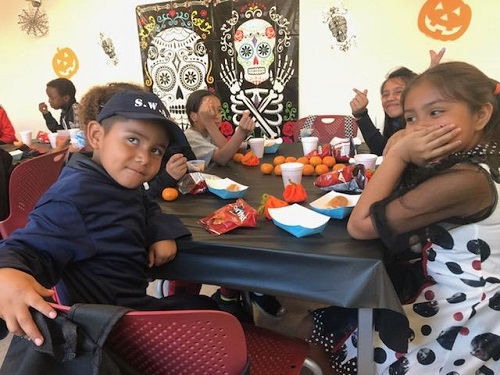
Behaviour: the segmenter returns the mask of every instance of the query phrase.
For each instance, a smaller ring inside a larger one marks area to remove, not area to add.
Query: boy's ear
[[[478,131],[483,129],[487,125],[491,118],[493,110],[493,106],[492,104],[488,102],[481,106],[481,108],[477,111],[476,116],[476,125],[475,127]]]
[[[100,123],[94,120],[88,123],[86,133],[87,140],[90,146],[94,149],[98,149],[100,141],[104,135],[104,129]]]

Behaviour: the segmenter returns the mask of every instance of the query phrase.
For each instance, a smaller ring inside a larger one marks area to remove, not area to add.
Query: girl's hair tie
[[[500,93],[500,83],[497,83],[495,87],[494,94],[495,95],[499,95]]]

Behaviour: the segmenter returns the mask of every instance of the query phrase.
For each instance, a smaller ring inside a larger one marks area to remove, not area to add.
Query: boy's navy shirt
[[[30,219],[26,227],[18,230],[0,244],[0,267],[16,268],[32,275],[45,287],[52,287],[57,283],[58,294],[63,304],[82,303],[105,303],[139,308],[149,303],[154,297],[146,296],[148,263],[147,250],[151,244],[160,240],[171,240],[190,235],[189,231],[176,216],[163,213],[158,205],[147,198],[142,188],[128,189],[116,183],[105,170],[83,155],[75,153],[63,170],[57,182],[46,192],[30,215]]]

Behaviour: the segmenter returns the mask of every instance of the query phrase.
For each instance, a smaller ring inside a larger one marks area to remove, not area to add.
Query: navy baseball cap
[[[170,138],[169,146],[175,145],[183,145],[187,142],[183,131],[170,117],[169,111],[158,96],[150,92],[134,91],[124,91],[116,94],[108,101],[99,113],[96,120],[100,122],[113,116],[121,116],[128,119],[149,120],[159,121],[165,125]]]

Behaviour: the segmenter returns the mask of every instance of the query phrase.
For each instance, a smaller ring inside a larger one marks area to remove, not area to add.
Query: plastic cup
[[[52,148],[56,148],[57,142],[57,133],[51,133],[53,132],[49,133],[48,132],[48,136],[50,144]]]
[[[281,170],[283,183],[284,187],[285,187],[292,182],[296,184],[301,184],[302,174],[303,164],[296,162],[291,162],[289,163],[285,163],[281,164]]]
[[[262,158],[264,154],[264,145],[265,139],[263,138],[251,138],[248,142],[250,146],[251,151],[259,158]]]
[[[205,160],[189,160],[187,163],[188,172],[203,172],[205,168]]]
[[[312,151],[317,149],[318,142],[319,138],[314,136],[310,136],[312,137],[305,137],[301,138],[301,141],[304,155],[306,155]]]
[[[363,164],[367,170],[368,169],[374,170],[376,166],[377,155],[375,154],[356,154],[354,157],[355,164]]]
[[[32,131],[30,130],[24,130],[26,131],[21,131],[19,132],[21,140],[25,145],[30,146],[32,145]]]

